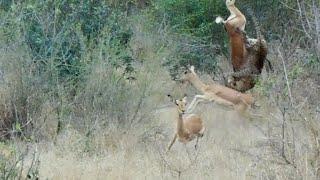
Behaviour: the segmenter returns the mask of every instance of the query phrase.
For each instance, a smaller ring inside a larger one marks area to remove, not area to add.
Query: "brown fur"
[[[245,45],[245,49],[242,54],[238,52],[240,48],[235,51],[236,47],[232,48],[232,62],[233,68],[235,72],[229,77],[227,86],[241,92],[244,92],[251,89],[255,86],[255,77],[261,74],[267,54],[267,46],[266,42],[263,38],[259,38],[251,45],[249,41],[244,32],[240,31],[235,32],[239,35],[234,35],[234,37],[240,36],[244,39],[243,41]],[[237,44],[231,42],[231,46],[236,46]],[[239,54],[242,55],[243,59],[239,58]]]
[[[226,5],[230,13],[230,16],[226,19],[228,20],[223,20],[220,16],[216,18],[216,23],[221,23],[225,24],[227,23],[236,28],[238,28],[243,31],[245,30],[246,20],[246,18],[242,13],[235,5],[235,0],[226,0]]]
[[[233,69],[235,71],[239,71],[241,68],[245,63],[248,56],[248,52],[245,45],[245,39],[242,33],[240,33],[240,30],[234,27],[228,23],[226,23],[225,26],[226,29],[229,37],[229,39],[231,50],[231,57]]]
[[[194,99],[190,105],[188,109],[188,111],[192,111],[199,102],[205,100],[210,101],[214,101],[222,105],[232,107],[241,112],[243,112],[250,106],[254,103],[254,99],[252,95],[248,94],[241,93],[235,90],[216,83],[209,85],[206,84],[202,82],[195,72],[193,65],[184,75],[181,80],[184,82],[188,82],[192,84],[198,90],[204,94],[202,95],[196,95]]]
[[[223,23],[227,31],[229,38],[231,50],[231,59],[234,73],[229,76],[226,85],[227,86],[238,91],[243,92],[253,88],[255,85],[255,80],[254,76],[260,75],[263,68],[267,53],[267,46],[266,42],[262,36],[259,27],[258,23],[251,10],[250,11],[256,30],[257,34],[257,38],[254,43],[250,43],[244,31],[246,22],[245,16],[234,6],[235,0],[226,0],[226,5],[230,12],[230,15],[228,19],[224,21],[221,17],[216,17],[216,23]]]
[[[262,37],[258,37],[257,41],[253,44],[249,43],[245,33],[237,28],[235,28],[227,23],[225,25],[229,36],[231,49],[231,57],[234,73],[231,74],[231,78],[229,78],[227,86],[241,92],[244,92],[251,89],[255,86],[255,75],[260,75],[262,71],[266,57],[267,53],[267,46],[266,42]]]
[[[167,149],[169,151],[176,140],[178,138],[179,141],[183,143],[187,143],[191,141],[196,138],[197,138],[196,146],[195,146],[197,149],[198,138],[203,136],[203,134],[205,130],[202,120],[200,116],[195,114],[190,114],[186,116],[184,116],[184,114],[186,106],[186,97],[185,97],[181,100],[176,100],[174,101],[177,107],[178,116],[177,121],[177,128],[174,136]]]

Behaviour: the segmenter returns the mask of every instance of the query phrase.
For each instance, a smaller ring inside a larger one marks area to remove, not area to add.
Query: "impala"
[[[167,151],[169,151],[176,140],[178,138],[179,141],[185,144],[191,141],[196,138],[197,139],[195,147],[196,149],[197,147],[199,137],[202,137],[204,133],[205,129],[202,120],[200,116],[195,114],[189,114],[185,115],[187,101],[187,97],[182,98],[184,99],[178,100],[174,100],[171,95],[168,95],[175,104],[177,108],[177,124],[176,131],[173,138],[168,147]]]
[[[198,90],[203,94],[199,95],[196,95],[187,110],[188,112],[192,112],[198,103],[202,101],[213,101],[219,104],[229,107],[235,108],[238,112],[243,112],[254,103],[254,99],[252,95],[239,92],[233,89],[224,86],[217,83],[210,84],[210,85],[203,83],[196,73],[195,74],[194,66],[191,66],[184,74],[181,78],[180,80],[184,83],[188,82],[189,83],[190,83]]]

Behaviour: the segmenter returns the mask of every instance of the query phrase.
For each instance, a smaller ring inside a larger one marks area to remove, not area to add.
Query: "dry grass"
[[[235,113],[228,113],[216,107],[212,111],[212,106],[201,113],[205,120],[208,130],[205,135],[201,140],[199,149],[196,152],[193,147],[195,142],[192,142],[185,147],[181,143],[177,142],[168,154],[163,153],[172,135],[175,121],[172,117],[174,109],[168,108],[157,113],[158,118],[153,118],[152,125],[161,130],[159,133],[153,132],[156,128],[146,128],[143,131],[142,127],[126,132],[118,132],[116,128],[105,129],[104,132],[99,133],[90,138],[90,148],[94,150],[88,152],[86,139],[74,130],[69,130],[60,135],[56,145],[44,143],[34,144],[32,149],[37,149],[40,162],[39,174],[41,178],[58,179],[152,179],[172,179],[176,178],[181,170],[181,178],[186,179],[210,179],[214,178],[219,179],[233,179],[240,176],[245,178],[250,168],[245,171],[242,169],[249,167],[251,162],[250,158],[237,153],[236,149],[243,149],[250,146],[251,139],[253,137],[243,123]]]
[[[165,149],[172,135],[175,124],[174,114],[175,108],[168,108],[162,109],[156,112],[154,117],[148,125],[124,132],[118,131],[114,126],[94,134],[89,140],[75,130],[70,129],[59,135],[58,140],[56,145],[44,143],[33,144],[32,149],[37,151],[40,160],[39,175],[41,178],[58,179],[174,179],[178,178],[180,173],[180,179],[263,179],[270,178],[270,171],[274,171],[275,176],[278,175],[278,179],[288,178],[284,172],[286,166],[275,165],[271,163],[265,164],[264,159],[258,159],[259,156],[269,152],[258,145],[266,141],[265,136],[255,127],[251,124],[257,123],[262,124],[258,120],[251,122],[240,117],[235,112],[223,110],[219,106],[207,104],[201,106],[198,110],[203,117],[207,128],[205,135],[200,141],[198,150],[194,149],[194,141],[185,146],[177,141],[169,153],[165,154]],[[88,150],[88,144],[87,140],[90,141],[90,150]]]
[[[167,107],[169,100],[165,99],[166,89],[174,89],[174,94],[181,94],[181,90],[172,83],[165,84],[164,80],[162,85],[152,84],[156,96],[145,97],[146,106],[150,107],[149,103],[163,104],[164,108],[146,109],[141,113],[149,115],[141,123],[135,124],[128,128],[120,128],[116,122],[106,126],[100,123],[106,121],[108,116],[103,113],[92,116],[91,109],[83,110],[83,117],[70,115],[70,124],[65,127],[63,131],[58,134],[55,143],[44,141],[29,144],[16,142],[10,145],[16,149],[23,149],[28,145],[30,154],[25,157],[25,169],[30,166],[34,151],[39,157],[39,175],[40,179],[46,178],[51,179],[179,179],[237,179],[298,179],[302,177],[310,179],[316,179],[314,172],[315,167],[311,164],[314,160],[312,133],[303,121],[291,121],[286,130],[286,155],[293,164],[286,162],[279,152],[281,148],[281,125],[283,118],[277,106],[271,107],[268,99],[260,98],[259,103],[261,107],[252,112],[264,116],[264,118],[253,116],[249,119],[240,116],[235,112],[210,103],[200,105],[196,110],[203,118],[207,129],[204,136],[200,141],[198,150],[194,149],[194,141],[185,146],[179,142],[176,142],[169,153],[164,153],[167,146],[173,135],[175,125],[174,112],[174,106]],[[50,116],[50,106],[44,104],[46,111],[41,111],[48,121],[55,118]],[[79,127],[76,122],[87,122],[86,127],[94,129],[88,136],[87,130]],[[90,117],[95,117],[95,121],[90,122]],[[295,129],[292,137],[291,127]],[[168,80],[169,76],[161,77]],[[43,131],[50,131],[43,127]],[[292,143],[296,144],[292,148]],[[295,140],[291,141],[294,136]]]

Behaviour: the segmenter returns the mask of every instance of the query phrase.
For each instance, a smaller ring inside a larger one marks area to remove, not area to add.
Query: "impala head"
[[[191,66],[187,68],[183,73],[180,79],[179,79],[182,83],[186,83],[192,78],[195,76],[196,76],[195,69],[194,71],[194,66]]]
[[[177,107],[179,114],[184,114],[186,110],[187,101],[187,97],[186,95],[181,99],[173,99],[173,98],[169,93],[168,97],[172,99],[171,100]]]
[[[235,4],[235,0],[226,0],[226,4],[227,6],[234,5]]]

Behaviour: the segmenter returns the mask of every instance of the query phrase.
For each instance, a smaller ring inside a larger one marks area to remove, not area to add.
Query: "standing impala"
[[[177,107],[177,126],[176,131],[173,138],[168,147],[167,151],[169,151],[172,146],[175,142],[177,138],[181,142],[185,144],[191,141],[195,138],[197,138],[195,148],[197,148],[198,141],[199,137],[202,137],[204,133],[205,129],[201,118],[199,115],[193,114],[184,115],[186,107],[187,99],[186,97],[180,100],[174,100],[171,95],[168,95],[175,104]]]
[[[183,82],[187,82],[191,83],[194,87],[202,93],[202,95],[196,95],[187,110],[189,112],[193,111],[197,104],[202,101],[214,101],[222,105],[231,107],[235,108],[238,112],[243,112],[254,103],[254,99],[252,95],[239,92],[235,90],[221,85],[217,83],[210,84],[210,85],[203,83],[196,73],[195,74],[194,66],[191,66],[184,74],[182,78],[180,80]]]

